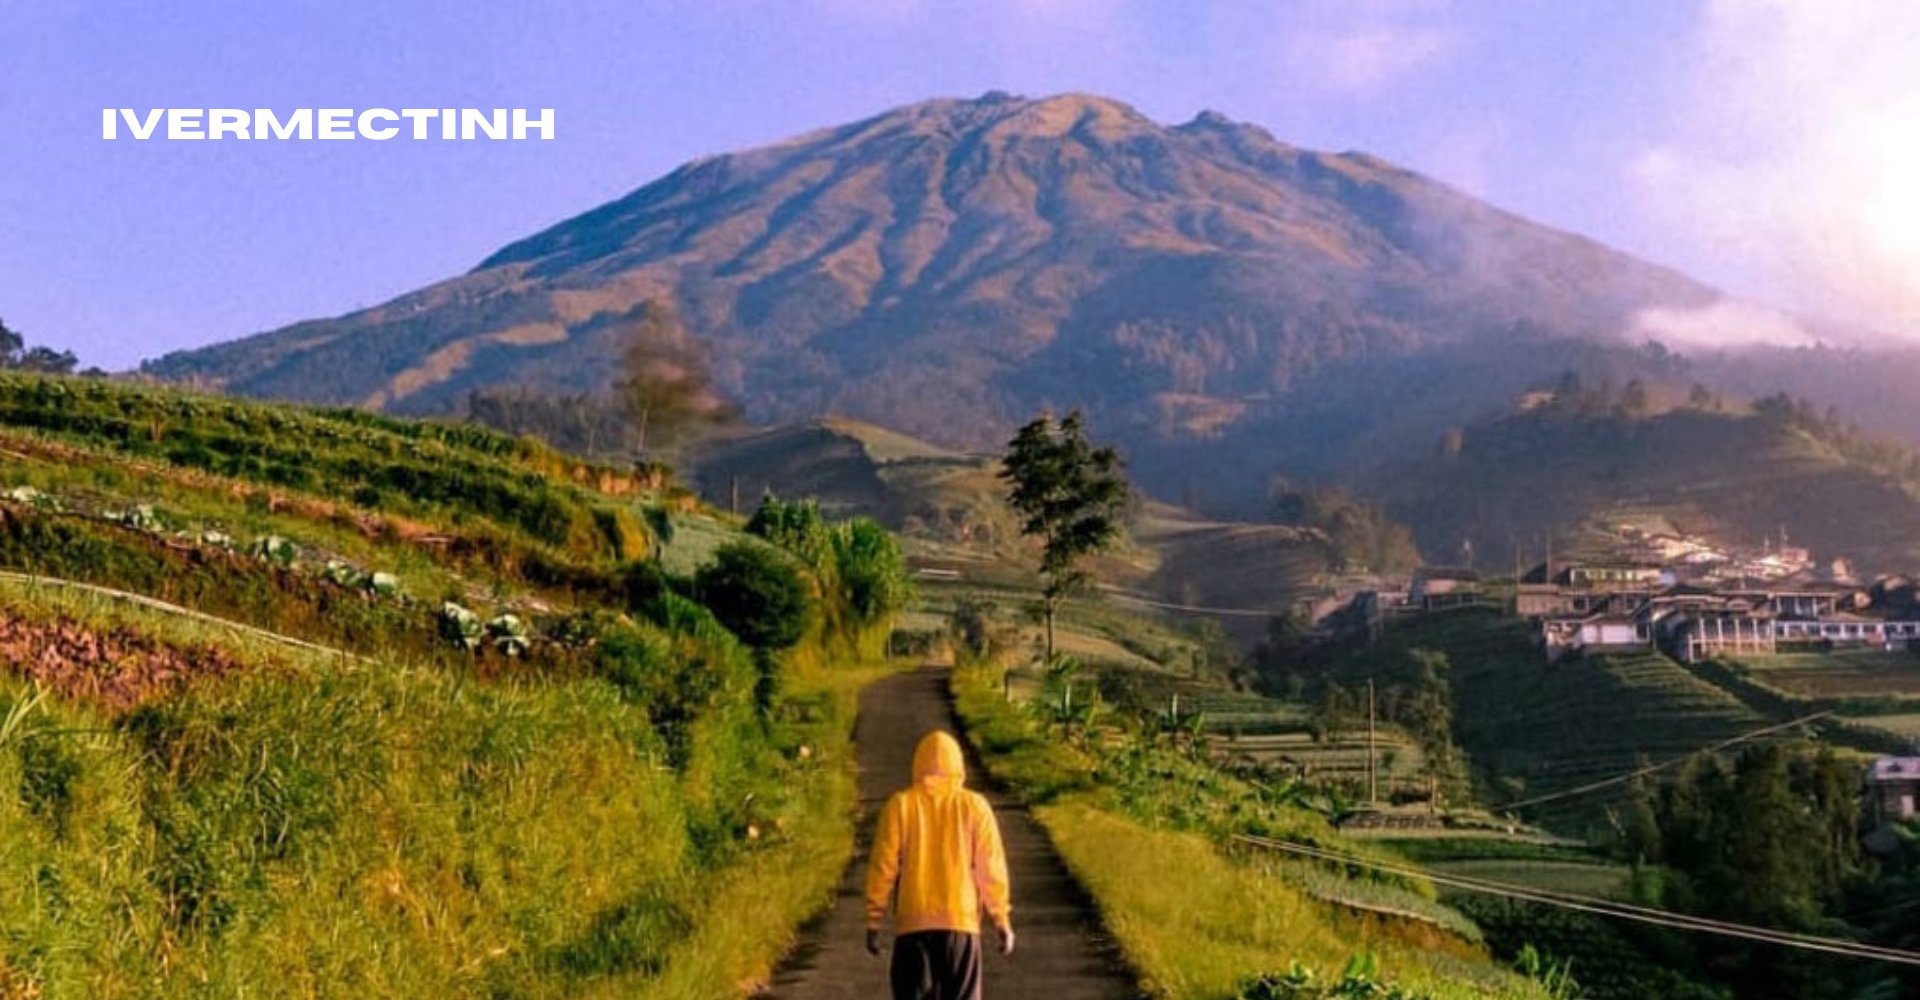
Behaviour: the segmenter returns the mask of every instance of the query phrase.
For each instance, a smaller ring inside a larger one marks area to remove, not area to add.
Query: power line
[[[1396,865],[1314,847],[1242,834],[1232,838],[1255,847],[1363,868],[1397,876],[1415,878],[1467,891],[1665,927],[1670,929],[1700,932],[1851,958],[1920,966],[1920,952],[1903,951],[1837,938],[1828,938],[1710,919],[1614,901],[1430,871],[1410,866]]]
[[[1272,609],[1230,608],[1201,606],[1155,601],[1121,591],[1102,587],[1102,592],[1123,602],[1137,604],[1161,609],[1219,616],[1237,616],[1271,618],[1276,617],[1279,613]]]
[[[1514,811],[1543,803],[1585,794],[1620,784],[1679,765],[1696,757],[1717,752],[1759,737],[1812,722],[1836,714],[1829,710],[1816,713],[1742,734],[1664,762],[1640,768],[1626,774],[1593,782],[1588,784],[1503,805],[1502,809]]]

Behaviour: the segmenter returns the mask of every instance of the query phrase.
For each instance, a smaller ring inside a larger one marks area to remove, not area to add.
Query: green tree
[[[798,557],[823,578],[833,575],[832,559],[834,554],[829,527],[819,508],[817,499],[811,497],[795,501],[786,501],[769,492],[764,494],[759,505],[744,527],[748,533],[760,537]]]
[[[798,643],[815,615],[815,600],[806,578],[789,557],[761,543],[737,542],[719,548],[713,561],[697,571],[694,584],[697,597],[729,631],[750,647],[764,653],[786,650]]]
[[[0,321],[0,368],[10,369],[49,374],[71,374],[77,365],[77,359],[71,351],[58,351],[46,346],[27,347],[23,335],[7,327],[4,321]]]
[[[1086,579],[1081,564],[1085,557],[1107,549],[1121,534],[1120,520],[1129,498],[1120,455],[1111,447],[1094,445],[1087,437],[1083,417],[1077,409],[1058,422],[1046,412],[1023,426],[1011,442],[999,476],[1010,485],[1009,502],[1024,519],[1021,532],[1042,542],[1040,570],[1044,578],[1042,610],[1044,619],[1046,661],[1053,662],[1055,650],[1055,620],[1059,604]]]
[[[24,339],[21,334],[11,329],[5,324],[4,320],[0,320],[0,367],[14,367],[16,360],[24,347]]]
[[[903,607],[912,597],[912,585],[898,546],[892,534],[871,519],[859,517],[835,525],[831,533],[831,544],[841,592],[856,621],[862,625],[876,625]]]

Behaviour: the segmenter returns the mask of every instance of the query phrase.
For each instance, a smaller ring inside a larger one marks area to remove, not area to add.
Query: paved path
[[[872,957],[864,951],[863,882],[873,815],[890,794],[909,782],[912,749],[924,732],[937,727],[958,733],[946,686],[947,670],[925,668],[878,681],[862,692],[855,732],[861,806],[859,845],[830,910],[810,925],[762,998],[782,1000],[887,1000],[886,956]],[[1117,1000],[1141,996],[1112,942],[1100,928],[1089,900],[1067,874],[1055,851],[1024,806],[983,782],[984,770],[968,748],[969,785],[986,791],[997,813],[1008,852],[1018,946],[1014,955],[1004,958],[990,948],[985,961],[985,1000]]]

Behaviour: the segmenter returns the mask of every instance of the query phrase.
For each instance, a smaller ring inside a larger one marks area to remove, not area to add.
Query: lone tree
[[[1054,623],[1058,606],[1087,576],[1078,566],[1084,557],[1106,549],[1120,534],[1120,518],[1128,502],[1128,488],[1120,455],[1111,447],[1093,445],[1086,436],[1083,417],[1077,409],[1058,422],[1046,412],[1021,428],[1011,442],[999,476],[1011,485],[1010,503],[1024,518],[1022,533],[1043,541],[1040,570],[1044,578],[1045,657],[1050,664],[1055,656]]]
[[[650,435],[668,439],[692,424],[724,421],[731,415],[729,407],[713,388],[711,368],[702,346],[685,330],[670,306],[660,301],[647,302],[631,331],[622,359],[616,390],[637,435],[637,450],[643,454],[648,451]]]

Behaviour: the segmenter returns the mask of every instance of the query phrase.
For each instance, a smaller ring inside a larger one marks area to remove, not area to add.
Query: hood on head
[[[938,779],[948,780],[957,786],[965,782],[965,766],[961,747],[955,738],[946,732],[937,730],[928,733],[918,744],[913,757],[913,778],[917,783]]]

